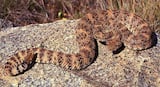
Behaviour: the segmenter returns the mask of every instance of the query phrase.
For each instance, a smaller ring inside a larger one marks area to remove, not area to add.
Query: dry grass
[[[15,25],[16,26],[20,26],[35,23],[40,23],[51,22],[55,20],[63,18],[74,19],[79,18],[91,10],[100,9],[106,10],[107,9],[120,9],[129,11],[137,14],[143,18],[148,21],[148,22],[155,31],[160,33],[160,10],[159,12],[160,6],[160,0],[0,0],[0,3],[2,3],[0,6],[0,18],[6,19],[12,21]]]

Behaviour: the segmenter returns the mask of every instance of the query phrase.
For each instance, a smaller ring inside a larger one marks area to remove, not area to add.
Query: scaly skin
[[[36,61],[34,62],[41,63],[52,63],[60,66],[67,69],[75,70],[79,70],[85,68],[92,63],[94,59],[96,56],[96,45],[95,40],[102,41],[106,41],[106,47],[111,51],[115,51],[123,45],[121,44],[123,44],[130,49],[135,50],[143,50],[148,48],[151,47],[152,43],[152,37],[151,39],[152,32],[147,23],[142,19],[136,15],[131,13],[128,13],[124,11],[120,11],[109,10],[105,11],[97,11],[86,14],[84,17],[83,16],[77,26],[76,32],[75,33],[77,42],[78,42],[80,50],[79,53],[73,54],[67,54],[60,52],[53,51],[41,48],[31,48],[27,50],[21,51],[14,55],[9,59],[8,60],[4,66],[4,75],[9,75],[13,76],[22,73],[27,70],[30,65],[32,64],[35,59]]]

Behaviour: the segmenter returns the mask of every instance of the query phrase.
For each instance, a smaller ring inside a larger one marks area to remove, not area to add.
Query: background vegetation
[[[137,14],[146,20],[147,20],[150,25],[155,31],[160,33],[160,0],[0,0],[1,5],[0,6],[0,18],[12,21],[14,24],[14,26],[22,26],[30,24],[41,23],[45,23],[54,21],[60,19],[64,18],[71,19],[75,19],[79,18],[91,10],[100,9],[106,10],[107,9],[121,9],[129,11]]]

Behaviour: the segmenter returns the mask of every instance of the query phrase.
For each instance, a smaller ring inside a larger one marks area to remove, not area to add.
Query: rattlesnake
[[[80,70],[84,68],[85,68],[92,63],[97,54],[96,52],[97,44],[96,46],[96,41],[101,41],[106,43],[106,48],[112,52],[115,51],[124,45],[126,47],[132,50],[143,50],[148,48],[152,46],[152,34],[153,32],[148,25],[143,19],[136,15],[132,13],[129,13],[125,11],[115,10],[108,10],[104,11],[94,11],[87,14],[83,17],[80,20],[77,26],[75,34],[76,36],[76,40],[78,43],[80,48],[79,53],[71,54],[67,54],[60,52],[58,52],[41,48],[31,48],[27,50],[20,51],[7,60],[3,67],[4,71],[3,74],[8,76],[14,76],[24,72],[25,71],[30,67],[33,62],[42,63],[52,63],[60,66],[67,69],[76,70]]]

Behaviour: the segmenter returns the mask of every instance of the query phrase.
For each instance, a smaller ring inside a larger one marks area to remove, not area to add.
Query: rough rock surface
[[[72,71],[66,70],[52,64],[36,64],[29,70],[23,74],[19,75],[20,76],[13,77],[16,81],[12,83],[8,83],[7,81],[0,80],[0,87],[112,87],[160,87],[160,40],[160,36],[157,35],[157,40],[158,40],[156,45],[149,49],[137,52],[130,50],[126,48],[119,53],[112,56],[107,50],[104,45],[98,43],[99,54],[97,58],[95,59],[94,63],[85,69],[80,71]],[[9,28],[4,31],[0,31],[0,56],[1,64],[5,62],[7,58],[20,50],[23,50],[32,47],[42,47],[53,50],[61,51],[67,53],[74,53],[78,52],[78,45],[76,41],[75,42],[75,37],[74,33],[76,25],[79,20],[60,20],[62,21],[57,21],[53,23],[44,24],[32,25],[21,27]]]

